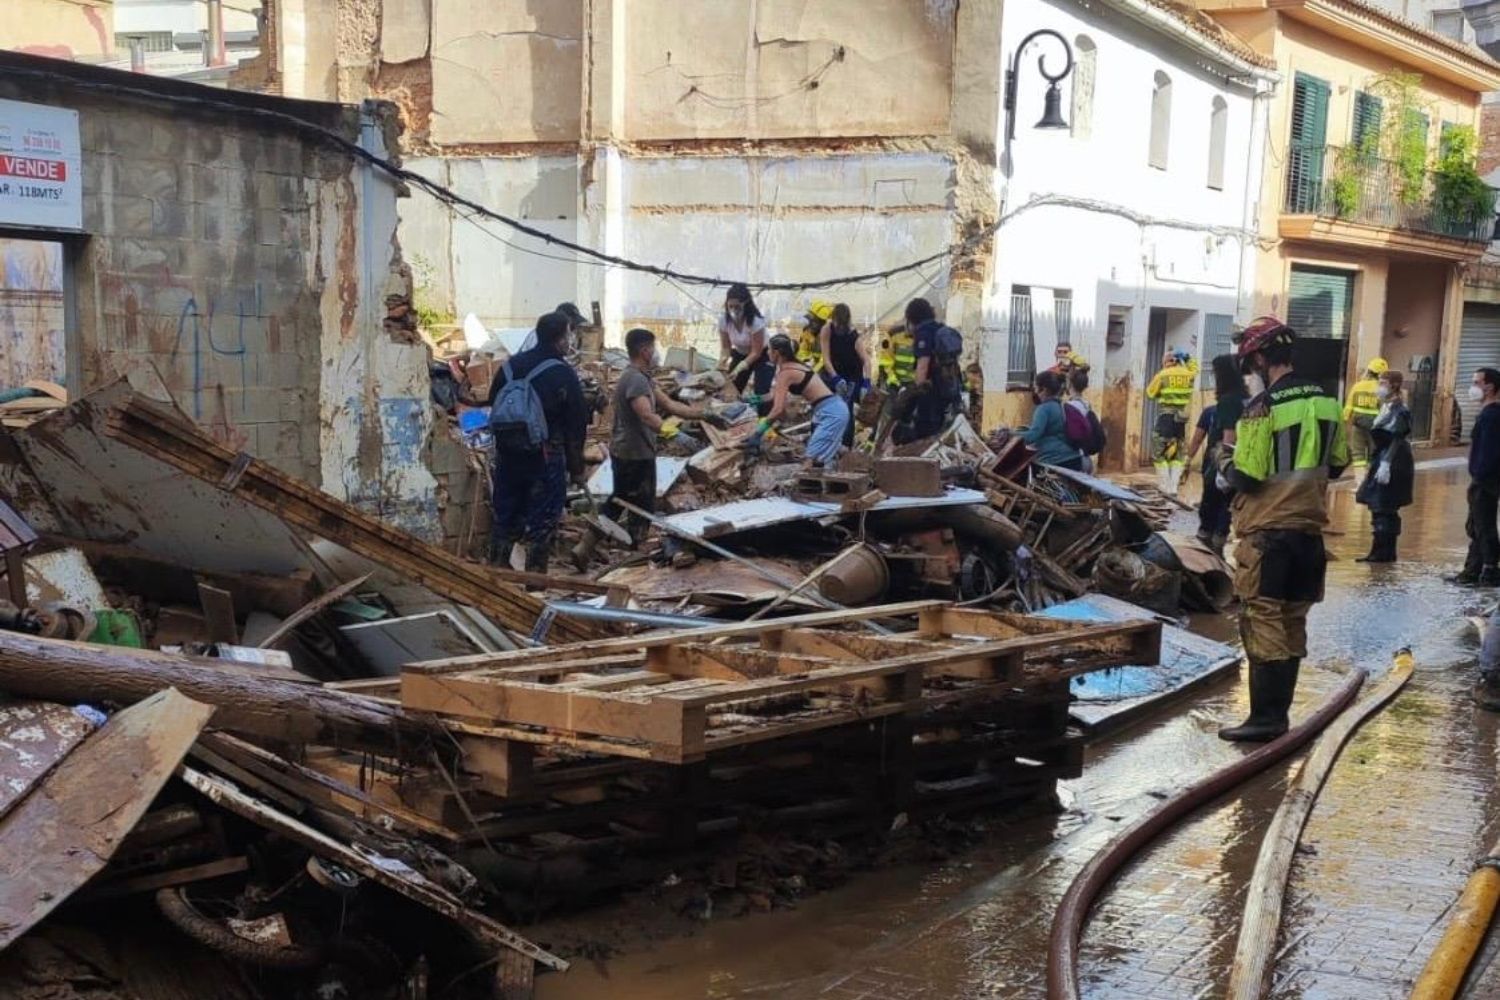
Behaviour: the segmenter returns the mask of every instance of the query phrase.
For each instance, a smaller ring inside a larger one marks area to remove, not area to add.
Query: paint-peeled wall
[[[405,295],[407,282],[395,234],[397,187],[308,131],[262,123],[245,105],[269,108],[382,152],[387,111],[233,96],[228,107],[197,104],[225,99],[219,92],[155,79],[146,84],[159,92],[151,102],[124,97],[106,88],[117,75],[88,68],[50,69],[45,84],[21,71],[34,68],[17,59],[14,76],[0,60],[0,96],[78,110],[83,151],[84,235],[76,253],[77,330],[69,333],[68,374],[87,391],[123,377],[155,396],[166,397],[219,440],[423,535],[441,538],[436,482],[428,470],[432,425],[426,352],[413,335],[385,324],[387,295]]]
[[[0,48],[58,59],[97,59],[114,53],[114,0],[5,0],[0,12]]]
[[[28,380],[39,379],[65,384],[67,376],[62,246],[54,242],[0,239],[0,389],[19,386]]]

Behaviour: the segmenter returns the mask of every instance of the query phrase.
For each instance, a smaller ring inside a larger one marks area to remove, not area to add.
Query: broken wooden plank
[[[106,865],[120,842],[139,821],[213,714],[214,709],[168,688],[119,713],[78,747],[0,822],[0,949],[4,948],[37,923]]]
[[[233,598],[229,592],[201,580],[198,583],[199,600],[208,626],[209,641],[237,645],[239,641],[239,634]]]
[[[240,855],[162,872],[155,872],[108,882],[86,891],[85,896],[89,901],[108,899],[216,878],[247,871],[249,867],[247,857]]]
[[[354,592],[368,580],[372,574],[368,573],[334,587],[309,601],[286,618],[264,639],[258,644],[258,648],[273,649],[300,624]]]
[[[441,596],[473,606],[509,628],[528,634],[546,606],[541,598],[504,582],[479,563],[470,562],[423,541],[243,453],[235,453],[163,407],[131,393],[111,411],[105,432],[119,441],[212,485],[224,484],[226,476],[237,471],[233,494],[292,524],[331,540],[366,558],[404,574]],[[616,630],[600,622],[562,618],[552,626],[557,639],[576,642],[609,634]]]
[[[910,616],[928,608],[942,607],[944,602],[933,600],[918,600],[886,605],[819,612],[789,617],[702,628],[659,631],[637,636],[616,637],[572,644],[566,648],[566,656],[580,658],[598,654],[650,649],[683,641],[704,642],[723,637],[743,637],[787,629]],[[553,658],[559,654],[555,647],[521,649],[492,654],[427,661],[406,666],[403,673],[446,674],[505,667]]]
[[[335,861],[372,881],[452,920],[483,939],[502,947],[519,952],[552,969],[562,971],[570,967],[567,961],[546,951],[516,932],[483,914],[468,908],[453,894],[398,860],[380,855],[366,848],[358,851],[242,792],[231,783],[184,766],[181,775],[187,784],[217,804],[241,817],[298,843],[319,856]]]

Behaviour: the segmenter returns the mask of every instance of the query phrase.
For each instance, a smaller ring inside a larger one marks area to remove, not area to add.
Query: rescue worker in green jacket
[[[1173,497],[1178,493],[1185,465],[1184,443],[1186,435],[1187,411],[1191,403],[1198,369],[1197,361],[1183,349],[1168,349],[1161,368],[1147,386],[1146,396],[1157,402],[1159,410],[1153,430],[1153,461],[1162,491]]]
[[[1234,491],[1232,518],[1239,541],[1236,551],[1235,592],[1241,603],[1240,630],[1249,670],[1250,717],[1242,724],[1219,731],[1220,738],[1232,741],[1268,741],[1285,733],[1301,660],[1306,654],[1306,619],[1311,606],[1323,599],[1326,558],[1322,530],[1327,522],[1326,486],[1348,466],[1349,454],[1340,405],[1318,383],[1296,376],[1291,363],[1296,333],[1280,320],[1269,316],[1258,319],[1237,336],[1237,357],[1243,374],[1257,376],[1266,387],[1247,402],[1235,429],[1234,442],[1219,445],[1217,485]]]
[[[1380,401],[1378,396],[1379,378],[1389,370],[1388,364],[1384,359],[1377,357],[1370,361],[1364,376],[1350,387],[1346,404],[1343,410],[1343,420],[1349,425],[1348,438],[1351,457],[1351,467],[1358,472],[1366,467],[1373,448],[1371,433],[1374,422],[1380,411]]]

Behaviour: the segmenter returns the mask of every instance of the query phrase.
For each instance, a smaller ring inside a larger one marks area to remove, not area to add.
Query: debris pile
[[[731,880],[705,897],[738,912],[792,900],[850,867],[838,839],[997,804],[1051,802],[1056,782],[1079,773],[1083,732],[1069,723],[1070,687],[1105,670],[1162,662],[1166,628],[1135,609],[1078,620],[1033,617],[1003,608],[1044,605],[1076,591],[1124,522],[1151,537],[1149,506],[1136,495],[1088,477],[1039,472],[1026,486],[995,470],[994,453],[963,424],[919,452],[811,474],[792,461],[742,466],[748,482],[786,465],[786,489],[658,517],[666,560],[610,545],[614,567],[599,578],[525,573],[469,561],[425,543],[207,436],[186,418],[118,383],[0,440],[0,550],[5,568],[0,638],[0,945],[22,942],[0,960],[47,964],[52,939],[143,908],[229,965],[251,967],[282,995],[426,996],[426,984],[471,973],[454,995],[528,996],[536,969],[565,969],[568,960],[511,925],[695,869]],[[675,459],[690,463],[738,425],[699,424],[707,444]]]

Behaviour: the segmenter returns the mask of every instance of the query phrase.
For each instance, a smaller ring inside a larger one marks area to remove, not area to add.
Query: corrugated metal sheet
[[[759,529],[792,522],[840,515],[840,504],[800,501],[779,497],[766,497],[742,501],[681,513],[665,519],[675,530],[699,538],[715,538],[743,531]],[[944,495],[933,497],[890,497],[871,508],[875,512],[986,503],[984,493],[969,489],[949,488]]]

